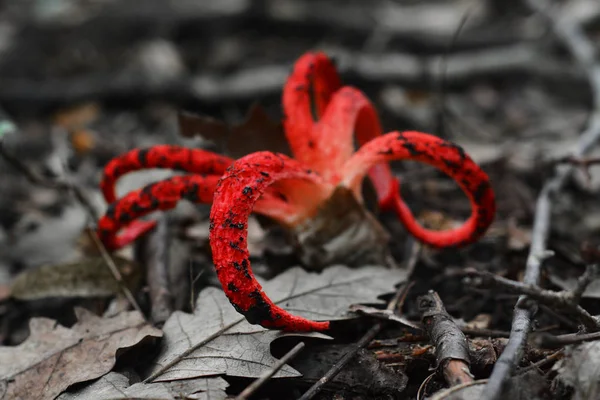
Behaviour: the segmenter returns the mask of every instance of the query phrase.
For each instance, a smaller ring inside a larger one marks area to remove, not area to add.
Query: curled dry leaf
[[[255,378],[278,361],[270,353],[270,343],[284,334],[255,325],[251,325],[232,307],[223,292],[212,287],[201,292],[194,314],[175,312],[164,325],[163,330],[165,335],[160,353],[151,369],[150,381],[164,381],[222,374]],[[347,318],[348,307],[355,303],[377,303],[378,296],[393,291],[395,284],[406,278],[407,273],[402,270],[391,270],[381,267],[368,267],[353,269],[336,265],[319,274],[307,272],[300,268],[293,268],[262,285],[276,304],[287,308],[304,317],[322,320],[337,320]],[[297,371],[285,365],[274,377],[291,377],[300,375]]]
[[[162,383],[154,383],[148,384],[139,382],[131,384],[130,379],[121,373],[110,372],[93,383],[75,392],[62,394],[57,400],[118,400],[133,399],[174,400],[180,399],[215,400],[223,400],[227,398],[226,389],[229,385],[225,380],[219,377],[202,378]]]
[[[10,293],[13,298],[21,300],[34,300],[53,297],[69,298],[76,297],[101,297],[110,296],[120,292],[119,285],[101,257],[91,257],[74,263],[50,265],[28,270],[18,275],[11,285]],[[128,287],[133,288],[139,283],[141,277],[140,270],[130,261],[120,257],[114,257],[115,262]]]
[[[31,333],[26,341],[15,347],[0,347],[0,399],[42,400],[53,399],[72,384],[97,378],[109,372],[115,364],[117,351],[133,347],[146,338],[151,337],[157,338],[163,336],[161,331],[147,324],[138,312],[129,312],[120,314],[112,318],[101,318],[82,308],[76,308],[77,323],[70,328],[63,327],[53,320],[45,318],[33,318],[29,323]]]

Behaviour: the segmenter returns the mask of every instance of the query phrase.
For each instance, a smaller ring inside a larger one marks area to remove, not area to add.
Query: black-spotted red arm
[[[437,247],[463,246],[475,242],[484,234],[493,221],[496,209],[494,193],[487,175],[464,151],[461,147],[438,137],[420,132],[410,131],[406,132],[392,132],[371,141],[357,151],[344,167],[342,183],[349,188],[358,187],[371,167],[384,161],[401,160],[413,160],[428,164],[442,171],[453,179],[468,197],[472,210],[470,218],[458,228],[442,231],[427,230],[417,223],[409,208],[398,195],[395,199],[394,208],[409,232],[418,239],[430,245]]]
[[[332,189],[314,172],[308,169],[302,164],[283,155],[266,152],[258,152],[244,157],[236,161],[219,182],[216,190],[210,215],[210,244],[217,275],[227,296],[237,311],[243,314],[250,323],[261,325],[268,328],[299,332],[308,331],[321,331],[329,329],[329,321],[317,322],[293,315],[276,305],[268,298],[255,278],[252,272],[247,244],[247,227],[248,219],[257,201],[269,186],[277,181],[287,179],[301,179],[313,184],[315,196],[326,197]]]
[[[112,203],[117,199],[115,185],[119,178],[127,173],[139,170],[155,168],[179,170],[193,174],[221,176],[229,166],[233,163],[232,159],[206,150],[189,148],[175,145],[157,145],[152,147],[141,149],[135,149],[114,158],[106,165],[100,187],[107,203]]]
[[[121,176],[131,172],[144,169],[159,168],[178,170],[207,177],[212,176],[218,179],[233,162],[230,158],[200,149],[192,149],[174,145],[157,145],[152,147],[132,150],[113,159],[105,166],[100,187],[106,202],[110,204],[117,200],[116,189],[116,183]],[[125,246],[155,227],[156,221],[133,220],[127,225],[127,229],[108,245],[120,247]],[[142,202],[147,201],[147,195],[137,200],[133,197],[128,197],[127,204],[133,204],[137,201]],[[156,197],[155,202],[161,202],[159,189],[155,189],[153,192]],[[125,204],[118,206],[119,210],[124,210]]]
[[[130,192],[120,199],[110,204],[105,214],[98,222],[97,232],[99,237],[107,248],[113,250],[118,249],[130,244],[147,231],[147,226],[155,223],[151,221],[138,221],[138,219],[158,210],[168,210],[174,208],[182,198],[194,203],[211,204],[219,178],[215,175],[206,176],[196,175],[185,175],[174,177],[148,185],[143,188]],[[270,191],[262,196],[256,203],[254,212],[268,216],[284,224],[288,224],[298,217],[300,210],[293,204],[282,200],[279,193],[275,191]]]

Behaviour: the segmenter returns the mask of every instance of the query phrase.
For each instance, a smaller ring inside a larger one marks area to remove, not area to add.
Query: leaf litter
[[[229,385],[223,378],[213,377],[184,380],[162,383],[146,383],[138,382],[131,384],[132,379],[124,374],[111,371],[90,385],[72,393],[64,393],[56,399],[61,400],[117,400],[134,398],[139,399],[170,400],[182,399],[199,400],[224,400],[227,396],[225,390]]]
[[[278,360],[270,355],[270,342],[287,334],[249,324],[231,305],[223,292],[215,288],[208,288],[201,292],[193,315],[176,311],[163,326],[164,336],[160,351],[146,381],[164,381],[222,374],[245,377],[259,377],[261,373],[273,366]],[[406,270],[391,270],[383,267],[369,266],[358,269],[352,269],[342,266],[334,266],[320,273],[309,273],[298,267],[293,268],[271,280],[263,283],[263,288],[275,303],[300,316],[317,320],[341,320],[349,318],[347,312],[349,305],[359,303],[384,304],[377,300],[378,296],[393,291],[395,285],[402,282],[409,274]],[[287,365],[273,376],[278,378],[300,376],[299,372]],[[301,336],[328,338],[323,334],[310,333]]]
[[[53,399],[72,384],[97,378],[111,371],[115,364],[119,350],[130,348],[139,344],[146,338],[158,338],[162,336],[162,332],[148,324],[139,313],[134,311],[123,313],[111,318],[99,317],[82,308],[74,308],[78,322],[70,328],[59,325],[56,321],[46,318],[32,318],[29,324],[31,334],[22,344],[12,347],[0,347],[0,399],[24,399],[36,400]]]

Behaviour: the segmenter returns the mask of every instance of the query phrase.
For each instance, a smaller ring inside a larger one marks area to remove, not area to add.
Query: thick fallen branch
[[[436,348],[436,362],[438,371],[442,373],[449,386],[453,386],[474,381],[470,370],[470,365],[469,348],[467,340],[459,327],[445,309],[443,304],[438,294],[432,291],[427,294],[420,297],[418,301],[423,325]]]
[[[151,307],[151,319],[153,323],[162,325],[166,321],[173,311],[173,304],[169,281],[168,268],[169,270],[168,247],[169,243],[168,236],[168,220],[167,216],[163,215],[157,218],[157,224],[154,230],[143,236],[136,245],[136,257],[145,268]]]
[[[580,158],[592,148],[600,138],[600,65],[596,59],[596,52],[594,46],[584,34],[580,26],[574,21],[561,19],[558,13],[551,9],[549,2],[545,0],[527,0],[528,6],[548,20],[555,35],[569,50],[579,65],[585,72],[591,86],[593,97],[593,105],[591,115],[586,129],[582,134],[572,154],[575,158]],[[529,254],[526,265],[524,284],[538,285],[542,260],[546,251],[546,247],[549,231],[553,197],[557,195],[575,168],[571,165],[556,167],[554,176],[546,182],[538,198],[532,234],[532,240]],[[482,397],[491,400],[501,399],[507,383],[520,360],[531,328],[532,309],[520,307],[527,300],[526,296],[520,296],[515,308],[509,343],[499,359],[492,373],[486,386]]]

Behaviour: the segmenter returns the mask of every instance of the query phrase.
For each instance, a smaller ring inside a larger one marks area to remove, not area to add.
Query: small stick
[[[465,336],[459,327],[445,309],[441,299],[437,293],[433,291],[429,291],[429,293],[419,298],[419,309],[422,315],[422,323],[436,349],[436,359],[438,372],[442,372],[445,379],[449,386],[453,386],[474,381],[470,369],[470,362],[468,342]]]
[[[171,314],[173,310],[172,303],[172,295],[169,286],[168,266],[169,262],[168,257],[168,220],[166,216],[162,214],[157,220],[157,224],[154,230],[147,235],[142,236],[136,246],[136,257],[145,267],[151,305],[151,319],[156,324],[161,324],[165,322]]]
[[[242,391],[235,399],[238,400],[246,400],[263,385],[288,362],[298,354],[305,346],[304,342],[300,342],[280,359],[272,368],[265,372],[257,379],[251,384]]]
[[[582,343],[584,342],[598,340],[600,339],[600,332],[592,332],[594,333],[578,334],[579,333],[560,335],[556,336],[549,334],[545,333],[541,334],[536,334],[533,339],[533,341],[537,347],[548,348],[557,348],[569,345]]]
[[[114,261],[108,252],[103,244],[99,239],[95,231],[87,226],[86,231],[88,235],[98,250],[106,265],[109,269],[113,275],[123,293],[129,302],[135,310],[139,312],[144,319],[146,319],[144,314],[141,308],[135,299],[133,295],[129,289],[125,284],[123,278]]]
[[[473,282],[480,287],[492,287],[497,286],[509,292],[524,295],[555,308],[561,308],[576,316],[587,329],[591,331],[596,331],[600,329],[600,321],[580,306],[571,300],[576,296],[580,297],[580,295],[570,291],[558,292],[543,289],[536,285],[519,282],[508,279],[486,272],[475,272],[473,273],[483,279]],[[585,288],[591,281],[594,275],[590,272],[583,275],[580,279],[576,288],[577,293],[585,291]]]

